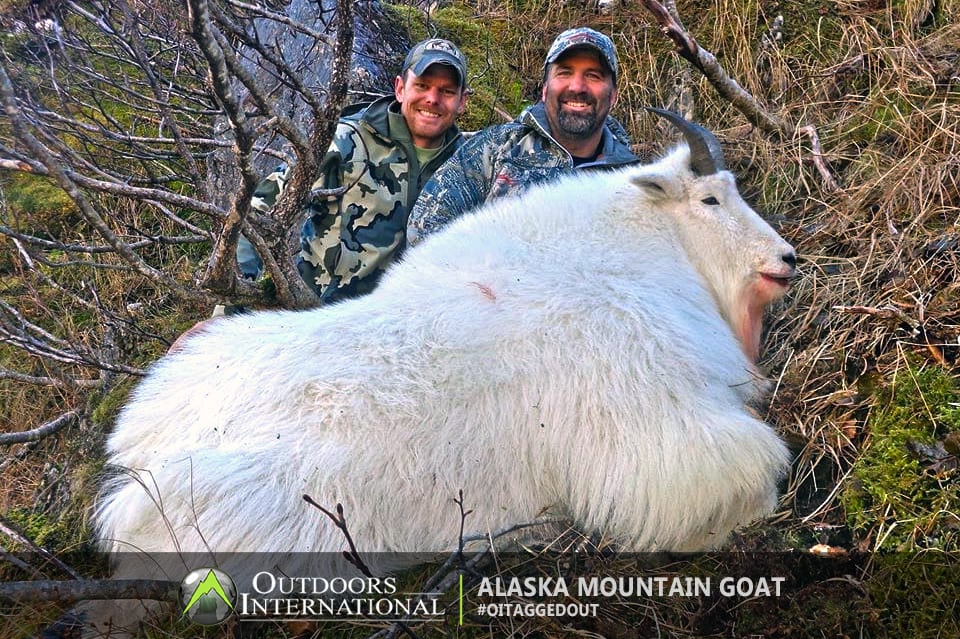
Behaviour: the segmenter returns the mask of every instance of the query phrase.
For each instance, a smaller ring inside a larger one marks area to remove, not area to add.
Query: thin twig
[[[318,509],[326,515],[344,535],[349,545],[349,550],[343,552],[344,558],[353,565],[364,575],[372,578],[374,575],[362,559],[349,532],[342,504],[338,503],[335,505],[336,514],[321,505],[308,495],[304,494],[303,499],[308,503]]]

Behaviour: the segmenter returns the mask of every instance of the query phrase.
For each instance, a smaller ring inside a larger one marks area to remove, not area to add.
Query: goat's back
[[[725,532],[771,506],[771,485],[782,471],[786,452],[770,429],[743,409],[755,386],[753,371],[666,220],[636,213],[648,205],[622,174],[596,174],[544,188],[486,207],[408,252],[369,296],[310,311],[257,313],[218,320],[155,365],[122,412],[109,443],[112,464],[148,471],[114,482],[98,513],[101,538],[157,550],[191,546],[224,550],[337,550],[343,537],[322,515],[299,500],[304,492],[325,504],[344,503],[354,539],[366,550],[438,550],[456,545],[460,519],[452,498],[463,488],[472,529],[487,530],[531,519],[546,508],[608,533],[637,549],[691,549],[708,545],[714,528]],[[617,221],[630,211],[631,230]]]

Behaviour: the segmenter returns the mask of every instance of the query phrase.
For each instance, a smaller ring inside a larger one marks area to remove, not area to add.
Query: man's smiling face
[[[467,92],[461,88],[458,75],[453,67],[439,63],[430,65],[420,77],[408,70],[403,77],[397,76],[395,83],[395,97],[401,104],[400,109],[415,145],[422,148],[436,148],[442,145],[445,134],[465,108]]]
[[[563,144],[565,140],[583,140],[592,137],[601,129],[608,114],[615,103],[617,94],[612,73],[602,61],[598,52],[588,48],[575,48],[566,53],[548,67],[542,93],[542,97],[552,134]]]

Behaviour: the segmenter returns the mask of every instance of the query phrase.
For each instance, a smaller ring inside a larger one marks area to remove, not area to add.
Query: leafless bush
[[[269,300],[290,307],[308,306],[315,300],[289,260],[295,244],[297,202],[308,192],[321,152],[327,147],[347,92],[353,40],[353,2],[296,2],[280,14],[269,3],[193,0],[184,6],[126,0],[108,0],[96,3],[66,2],[55,6],[22,31],[5,40],[0,58],[0,98],[5,112],[0,124],[0,238],[9,254],[0,266],[9,276],[0,306],[0,341],[25,353],[20,366],[0,369],[0,377],[22,383],[68,388],[90,388],[117,373],[139,374],[139,366],[130,364],[132,343],[155,329],[143,319],[185,303],[208,312],[215,300]],[[264,171],[283,161],[295,165],[289,192],[269,216],[250,211],[250,198]],[[234,256],[240,232],[249,237],[263,257],[271,286],[268,290],[238,277]]]

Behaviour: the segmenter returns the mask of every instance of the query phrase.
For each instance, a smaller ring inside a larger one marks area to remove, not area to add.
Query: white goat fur
[[[124,476],[108,486],[95,517],[106,550],[338,551],[346,547],[343,534],[300,497],[307,493],[323,505],[343,504],[351,533],[361,551],[439,551],[457,546],[460,518],[454,499],[463,488],[468,532],[530,521],[547,509],[635,550],[694,550],[716,547],[736,527],[772,510],[789,455],[774,431],[746,407],[764,389],[750,358],[757,330],[743,319],[783,292],[764,289],[757,270],[786,269],[781,257],[792,250],[740,197],[729,172],[696,178],[687,167],[689,153],[683,145],[659,162],[615,172],[584,174],[492,203],[409,251],[370,296],[302,312],[263,312],[216,320],[154,366],[121,414],[109,443],[110,463],[137,471],[140,482]],[[721,206],[700,203],[711,194]]]

